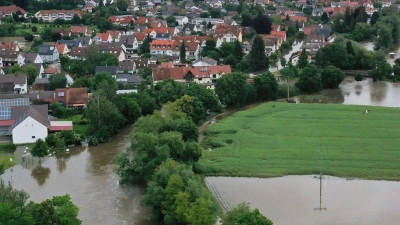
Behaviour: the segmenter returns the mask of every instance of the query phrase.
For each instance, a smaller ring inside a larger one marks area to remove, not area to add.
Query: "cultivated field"
[[[319,174],[322,154],[322,168],[323,174],[343,177],[371,179],[400,180],[400,109],[379,107],[324,104],[295,104],[271,102],[259,106],[255,108],[234,114],[208,127],[202,144],[206,150],[197,165],[197,169],[208,175],[244,176],[253,177],[268,177],[298,174]],[[363,114],[366,109],[371,110],[368,114]]]

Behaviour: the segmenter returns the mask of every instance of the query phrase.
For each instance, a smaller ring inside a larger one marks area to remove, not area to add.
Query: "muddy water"
[[[378,106],[393,107],[400,107],[400,83],[384,82],[373,82],[372,79],[365,79],[362,81],[358,82],[354,80],[354,77],[348,76],[340,85],[338,89],[324,90],[312,95],[298,96],[294,97],[293,99],[297,100],[301,103],[328,103],[341,104],[364,105]]]
[[[372,224],[399,225],[400,217],[399,211],[400,207],[400,182],[383,181],[349,180],[333,177],[325,177],[322,181],[322,203],[320,207],[320,180],[313,176],[287,176],[283,177],[266,179],[255,178],[221,177],[206,177],[206,184],[217,199],[225,209],[230,209],[238,204],[242,202],[250,202],[252,208],[258,208],[261,213],[265,215],[273,221],[275,225],[347,225]],[[321,208],[324,210],[317,210]]]
[[[140,206],[139,202],[142,194],[142,189],[135,186],[118,184],[118,177],[113,171],[113,165],[112,160],[117,154],[128,146],[130,141],[129,134],[130,129],[127,127],[118,135],[111,139],[113,140],[103,145],[86,148],[79,147],[71,148],[69,153],[64,153],[45,158],[42,162],[42,169],[37,169],[37,159],[32,161],[25,158],[24,163],[21,161],[21,157],[16,157],[19,161],[17,165],[7,171],[2,177],[6,182],[11,182],[15,189],[23,189],[29,194],[31,200],[38,202],[56,195],[61,195],[70,194],[73,201],[80,209],[79,218],[83,220],[83,224],[91,225],[95,224],[120,225],[125,224],[146,225],[150,225],[149,214],[149,210]],[[26,147],[19,147],[14,155],[22,155]]]

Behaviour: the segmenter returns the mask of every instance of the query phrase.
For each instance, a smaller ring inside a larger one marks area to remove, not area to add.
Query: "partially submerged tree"
[[[48,151],[49,147],[47,146],[46,142],[39,138],[35,143],[31,151],[31,155],[39,158],[39,165],[41,165],[41,158],[42,158],[49,154]]]

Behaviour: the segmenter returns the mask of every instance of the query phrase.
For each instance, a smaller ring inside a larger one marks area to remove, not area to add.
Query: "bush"
[[[277,98],[287,98],[287,84],[280,84],[279,83],[278,88]],[[289,86],[289,97],[291,97],[296,96],[300,94],[299,91],[295,85],[291,84]]]
[[[57,139],[55,134],[53,133],[49,134],[48,135],[45,139],[46,144],[50,147],[54,147],[56,145]]]
[[[0,147],[0,151],[12,151],[16,150],[16,146],[15,144],[10,142],[10,143],[1,144]]]
[[[362,81],[363,79],[363,75],[359,73],[358,72],[355,76],[355,80],[358,81]]]
[[[57,150],[64,150],[65,148],[65,140],[62,138],[60,138],[56,140],[55,147]]]

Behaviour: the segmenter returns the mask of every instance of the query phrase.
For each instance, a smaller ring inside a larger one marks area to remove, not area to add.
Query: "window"
[[[35,139],[35,136],[32,136],[32,139]]]

